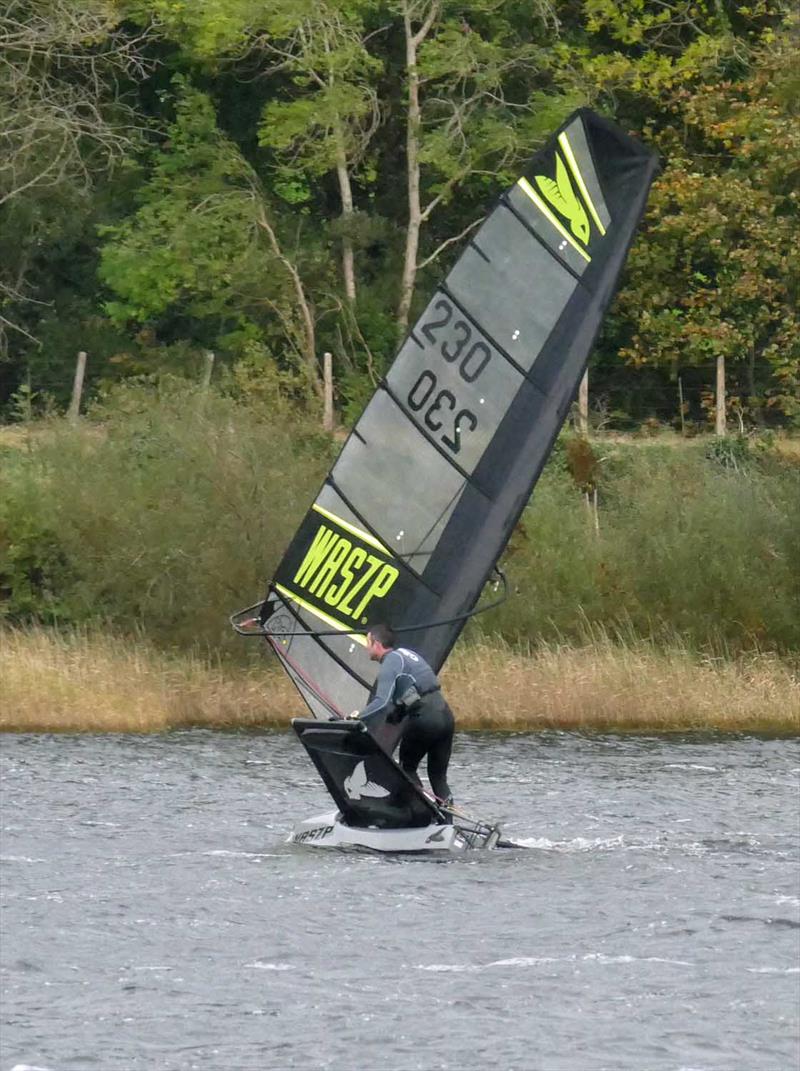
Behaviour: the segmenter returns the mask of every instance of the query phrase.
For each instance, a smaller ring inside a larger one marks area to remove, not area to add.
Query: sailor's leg
[[[417,769],[427,749],[427,743],[424,734],[415,731],[418,727],[413,721],[406,725],[401,741],[398,758],[400,766],[404,771],[418,787],[422,788],[422,784],[417,773]]]
[[[442,703],[442,710],[437,711],[438,731],[435,739],[431,744],[428,751],[427,765],[428,777],[433,791],[436,797],[443,802],[452,803],[452,794],[447,779],[447,774],[452,748],[454,729],[454,721],[452,713],[446,703]]]

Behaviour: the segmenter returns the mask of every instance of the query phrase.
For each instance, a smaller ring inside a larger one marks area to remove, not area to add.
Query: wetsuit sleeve
[[[381,664],[376,683],[375,694],[359,716],[364,719],[383,711],[391,701],[393,697],[395,683],[403,668],[404,663],[401,655],[396,651],[391,651],[386,656]]]

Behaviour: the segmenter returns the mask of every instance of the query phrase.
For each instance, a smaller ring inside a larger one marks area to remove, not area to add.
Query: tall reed
[[[791,666],[770,655],[751,655],[734,661],[697,657],[677,641],[665,650],[646,643],[626,643],[599,632],[581,645],[551,644],[529,651],[498,640],[457,646],[443,675],[444,688],[462,730],[530,731],[542,729],[657,732],[718,731],[800,734],[800,681]],[[146,642],[74,630],[0,630],[0,730],[37,732],[154,732],[189,726],[236,728],[287,726],[292,716],[304,716],[307,711],[285,676],[266,661],[256,668],[234,669],[186,655],[166,656]]]
[[[38,732],[155,732],[188,726],[241,727],[286,725],[292,715],[302,715],[304,708],[293,687],[282,673],[240,668],[232,672],[190,654],[167,656],[145,641],[69,629],[58,632],[37,628],[21,630],[0,630],[0,730]]]
[[[697,655],[676,637],[666,644],[614,638],[597,628],[583,643],[544,643],[531,650],[519,649],[497,638],[471,646],[457,647],[443,674],[445,690],[464,727],[507,731],[548,729],[617,732],[681,732],[704,731],[800,734],[800,678],[794,668],[774,655],[751,653],[735,659]]]

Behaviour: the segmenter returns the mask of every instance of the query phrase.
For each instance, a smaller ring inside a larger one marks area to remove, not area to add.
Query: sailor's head
[[[383,622],[371,626],[367,635],[367,650],[371,660],[380,661],[388,651],[396,646],[396,636],[392,628]]]

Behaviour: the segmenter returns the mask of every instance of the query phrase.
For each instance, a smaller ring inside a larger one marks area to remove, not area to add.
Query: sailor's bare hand
[[[349,719],[358,719],[361,713],[357,710],[353,710],[347,717]]]

